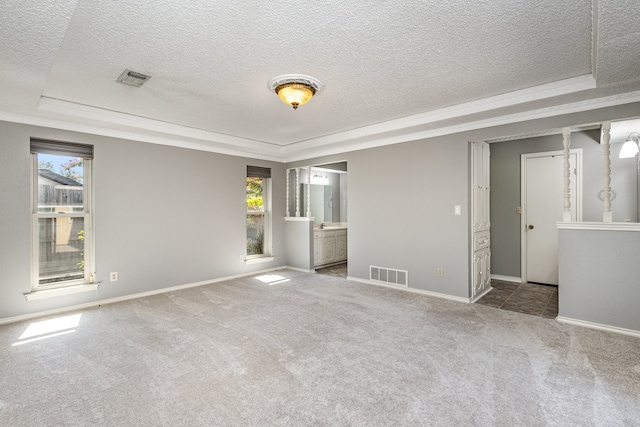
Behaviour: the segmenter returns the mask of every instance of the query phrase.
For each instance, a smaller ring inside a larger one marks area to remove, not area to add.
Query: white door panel
[[[541,156],[525,157],[525,202],[524,220],[525,228],[526,271],[525,276],[527,281],[541,283],[558,285],[558,234],[556,222],[562,221],[564,208],[563,165],[564,161],[562,154]],[[577,154],[573,152],[570,156],[570,196],[572,221],[576,221],[577,200],[577,178],[574,172],[577,167]]]

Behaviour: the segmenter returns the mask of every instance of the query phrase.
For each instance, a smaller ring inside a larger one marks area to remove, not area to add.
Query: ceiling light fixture
[[[318,80],[310,76],[293,74],[287,74],[278,76],[271,79],[268,83],[268,88],[277,94],[284,103],[292,106],[295,110],[301,105],[306,104],[312,97],[323,89],[323,84]]]
[[[632,158],[636,156],[640,150],[639,148],[640,142],[640,133],[636,132],[632,132],[628,137],[627,141],[622,145],[620,153],[618,158]]]
[[[322,175],[317,173],[317,172],[312,176],[310,184],[315,185],[327,185],[329,184],[329,180],[328,176]]]

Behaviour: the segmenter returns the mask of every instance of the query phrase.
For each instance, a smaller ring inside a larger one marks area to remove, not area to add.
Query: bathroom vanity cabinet
[[[347,260],[347,227],[330,227],[332,228],[320,229],[314,229],[314,267],[316,267],[343,262]]]

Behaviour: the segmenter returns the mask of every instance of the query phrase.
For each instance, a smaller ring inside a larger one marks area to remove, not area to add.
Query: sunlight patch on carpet
[[[31,323],[13,346],[24,344],[26,343],[40,340],[71,333],[75,331],[79,324],[81,316],[81,312],[77,314],[71,315]]]
[[[269,286],[287,282],[291,280],[289,279],[284,277],[276,274],[266,274],[268,275],[264,275],[255,277],[257,279],[266,284],[271,285]]]

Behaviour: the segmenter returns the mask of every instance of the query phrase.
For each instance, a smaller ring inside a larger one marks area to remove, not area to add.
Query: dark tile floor
[[[496,280],[492,280],[491,285],[493,289],[487,294],[475,303],[495,307],[500,309],[523,313],[548,318],[555,318],[558,314],[558,289],[556,286],[527,283],[516,283]]]
[[[336,277],[347,278],[347,263],[343,263],[337,265],[321,268],[316,270],[316,274],[322,274]]]
[[[516,283],[497,280],[492,280],[492,290],[478,301],[476,303],[501,309],[528,314],[540,317],[551,318],[557,317],[558,313],[558,290],[556,286],[534,284],[530,283]],[[343,263],[336,265],[317,269],[315,273],[338,277],[347,278],[347,263]]]

